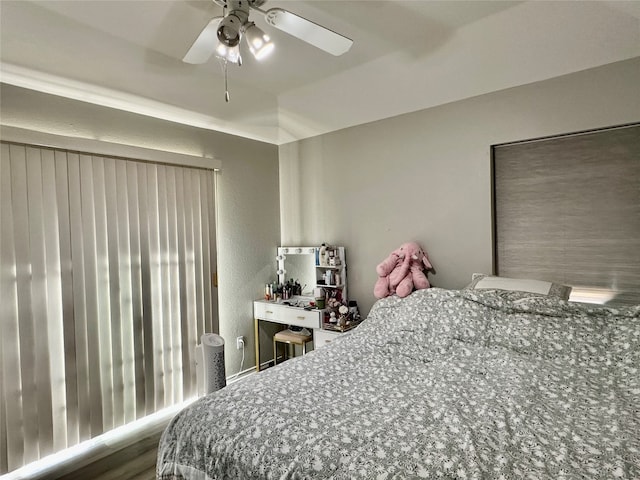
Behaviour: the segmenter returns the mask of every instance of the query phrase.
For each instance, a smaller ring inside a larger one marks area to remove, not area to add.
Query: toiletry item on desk
[[[319,249],[318,256],[318,260],[317,265],[322,266],[326,265],[325,264],[326,252],[326,246],[327,245],[323,244],[322,245]]]

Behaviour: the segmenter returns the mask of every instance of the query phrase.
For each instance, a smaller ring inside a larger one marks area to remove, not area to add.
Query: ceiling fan
[[[244,38],[252,54],[259,60],[265,57],[273,50],[274,46],[269,37],[249,19],[250,11],[254,10],[264,15],[266,22],[270,25],[333,55],[338,56],[347,53],[354,41],[329,29],[281,8],[272,8],[266,11],[259,9],[267,0],[212,0],[223,8],[224,16],[214,18],[207,24],[183,58],[186,63],[197,64],[206,62],[214,52],[219,57],[229,62],[241,65],[240,42]]]

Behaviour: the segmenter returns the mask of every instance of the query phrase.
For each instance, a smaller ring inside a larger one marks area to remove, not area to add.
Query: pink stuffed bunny
[[[426,268],[428,270],[433,269],[426,254],[416,242],[409,242],[402,245],[391,253],[376,269],[379,277],[374,287],[374,295],[378,298],[383,298],[395,293],[401,297],[406,297],[415,289],[423,289],[431,287],[423,270]]]

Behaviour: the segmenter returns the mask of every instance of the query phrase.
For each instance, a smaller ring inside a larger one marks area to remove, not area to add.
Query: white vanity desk
[[[314,290],[321,289],[324,295],[336,295],[346,301],[347,295],[346,260],[344,247],[324,246],[318,247],[277,247],[276,272],[279,284],[284,284],[288,281],[296,280],[301,287],[302,294],[283,301],[254,300],[253,305],[255,337],[256,370],[260,371],[260,324],[264,321],[285,325],[299,326],[313,331],[314,350],[327,344],[342,333],[321,329],[326,311],[321,309],[305,309],[303,305],[308,305],[310,301],[314,301]],[[285,306],[284,301],[291,304]]]
[[[306,328],[313,331],[315,340],[316,332],[321,328],[323,311],[316,309],[308,310],[302,307],[298,307],[272,301],[261,300],[257,300],[253,302],[255,337],[255,343],[256,367],[256,371],[260,371],[260,353],[259,330],[261,321],[265,321],[287,325],[292,325]],[[290,301],[295,304],[295,298]]]

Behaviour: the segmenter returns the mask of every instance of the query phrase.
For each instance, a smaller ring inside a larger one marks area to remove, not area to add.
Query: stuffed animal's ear
[[[433,269],[433,268],[426,254],[424,254],[422,258],[422,260],[424,264],[427,269]]]

